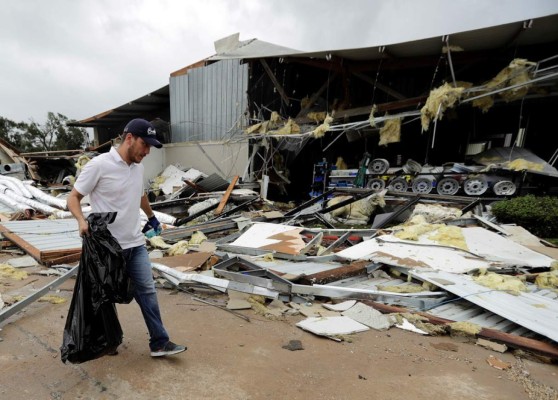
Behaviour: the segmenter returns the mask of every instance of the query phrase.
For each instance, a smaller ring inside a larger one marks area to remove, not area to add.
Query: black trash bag
[[[133,298],[133,286],[126,272],[126,266],[121,247],[106,226],[114,221],[116,213],[92,213],[88,217],[90,235],[83,238],[82,252],[72,299],[68,313],[63,336],[63,344],[61,348],[61,360],[76,364],[94,359],[114,351],[122,342],[123,334],[114,303],[129,303]]]

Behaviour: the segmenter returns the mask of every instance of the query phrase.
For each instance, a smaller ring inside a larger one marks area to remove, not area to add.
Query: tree
[[[84,148],[86,131],[83,128],[67,126],[70,121],[66,116],[59,113],[48,112],[45,124],[41,125],[33,121],[29,123],[20,122],[20,124],[0,116],[0,136],[11,144],[19,149],[23,152],[32,152],[62,150],[75,150]]]
[[[4,117],[0,117],[0,137],[9,143],[13,146],[21,150],[31,148],[31,144],[28,140],[26,133],[27,129],[27,124],[20,122],[15,122]]]
[[[66,150],[83,149],[86,143],[86,137],[87,133],[84,128],[68,126],[68,123],[71,122],[68,118],[60,114],[57,115],[64,119],[64,125],[65,129],[62,129],[58,131],[55,143],[56,150]]]

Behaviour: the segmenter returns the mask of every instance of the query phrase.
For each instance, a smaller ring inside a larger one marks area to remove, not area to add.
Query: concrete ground
[[[352,335],[343,343],[316,336],[295,326],[302,316],[291,316],[283,320],[270,320],[250,310],[240,311],[250,322],[219,308],[194,300],[188,293],[159,289],[159,297],[164,321],[173,341],[187,345],[189,350],[176,356],[154,359],[149,356],[147,332],[137,304],[117,305],[120,321],[124,331],[124,339],[118,354],[75,365],[62,363],[59,357],[63,331],[75,280],[71,279],[51,293],[69,300],[64,303],[35,302],[0,324],[0,398],[5,399],[242,399],[434,399],[558,399],[558,366],[516,357],[510,352],[499,354],[465,341],[461,338],[424,336],[394,328],[382,332],[373,330]],[[7,278],[0,278],[0,291],[6,300],[10,293],[22,292],[30,287],[40,288],[53,278],[31,275],[24,281],[14,281]],[[499,370],[489,365],[487,360],[491,355],[512,365],[509,370]],[[293,351],[283,348],[291,340],[300,340],[304,349]],[[225,302],[226,295],[218,295],[211,300]]]

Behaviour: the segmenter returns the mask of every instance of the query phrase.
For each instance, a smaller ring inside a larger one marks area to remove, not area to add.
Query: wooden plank
[[[68,249],[53,250],[43,251],[40,252],[40,256],[42,261],[46,261],[63,257],[76,254],[81,253],[82,249],[81,246],[80,248]]]
[[[363,261],[359,260],[347,265],[332,269],[315,273],[316,274],[305,275],[301,277],[299,283],[307,285],[318,284],[325,284],[347,278],[364,274],[366,273],[366,266],[370,263],[367,261]]]
[[[550,343],[546,343],[535,339],[514,335],[492,329],[483,328],[477,336],[488,339],[493,339],[506,344],[510,346],[534,352],[538,354],[542,354],[556,360],[558,359],[558,347]]]
[[[230,183],[217,208],[214,212],[214,215],[219,215],[223,210],[229,198],[231,193],[239,178],[238,174],[232,178],[232,179],[231,183]]]
[[[260,59],[261,64],[263,65],[264,69],[268,75],[275,86],[285,104],[288,106],[290,105],[290,102],[288,97],[282,86],[277,79],[265,59]]]
[[[207,192],[207,190],[206,190],[202,187],[189,180],[184,179],[183,181],[189,186],[195,190],[195,191],[203,193]]]
[[[42,262],[41,257],[41,251],[26,241],[16,234],[12,232],[4,226],[0,224],[0,232],[4,237],[12,242],[32,257],[39,262]]]
[[[54,258],[47,260],[44,261],[44,264],[48,267],[55,265],[66,264],[70,264],[74,262],[80,261],[81,257],[81,251],[78,253],[70,254],[62,257]]]
[[[1,240],[0,243],[0,248],[11,247],[15,246],[14,243],[8,240]]]

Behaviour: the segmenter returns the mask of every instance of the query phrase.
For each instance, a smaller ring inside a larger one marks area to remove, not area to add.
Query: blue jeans
[[[126,262],[127,273],[134,284],[134,297],[140,308],[150,335],[149,345],[151,350],[156,350],[161,348],[169,341],[169,337],[163,325],[161,317],[152,273],[151,266],[146,247],[144,245],[122,250]]]

